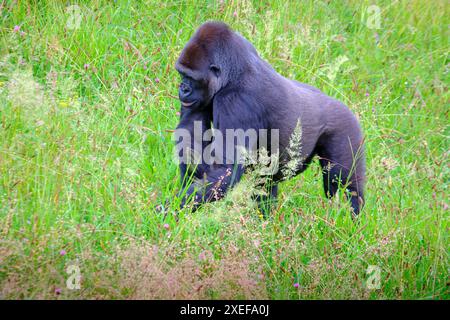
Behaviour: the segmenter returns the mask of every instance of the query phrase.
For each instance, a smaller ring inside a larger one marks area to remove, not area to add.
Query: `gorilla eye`
[[[214,65],[210,65],[210,69],[214,74],[217,78],[220,74],[220,68],[216,65],[212,64]]]

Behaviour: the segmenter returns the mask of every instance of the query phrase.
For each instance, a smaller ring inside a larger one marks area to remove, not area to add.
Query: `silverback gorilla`
[[[323,171],[323,186],[327,197],[333,197],[341,184],[345,187],[355,216],[359,213],[364,202],[363,192],[365,176],[365,163],[362,133],[357,119],[344,104],[326,95],[316,88],[285,78],[279,74],[266,62],[261,59],[250,42],[221,22],[207,22],[200,27],[186,45],[176,63],[176,68],[182,78],[179,88],[179,98],[181,102],[181,116],[177,129],[186,129],[192,133],[195,121],[200,121],[203,132],[213,127],[213,132],[225,133],[229,129],[278,130],[279,150],[266,150],[272,154],[277,151],[280,156],[279,162],[281,167],[289,160],[284,155],[297,124],[301,121],[301,149],[302,161],[295,169],[295,174],[303,172],[316,154]],[[241,163],[226,161],[207,164],[203,160],[191,170],[184,162],[180,164],[181,177],[183,188],[182,207],[191,196],[194,200],[194,209],[203,202],[218,200],[223,197],[226,191],[240,180],[245,168]],[[267,199],[277,199],[277,185],[283,178],[280,169],[271,176]],[[187,183],[187,175],[205,181],[203,190],[199,190],[196,185]],[[211,142],[200,142],[200,148],[204,149],[216,139],[212,138]],[[228,157],[224,151],[222,157]]]

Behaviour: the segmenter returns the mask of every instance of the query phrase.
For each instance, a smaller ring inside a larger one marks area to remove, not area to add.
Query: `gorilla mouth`
[[[181,101],[181,104],[185,107],[189,107],[193,105],[196,101],[189,102],[185,102]]]

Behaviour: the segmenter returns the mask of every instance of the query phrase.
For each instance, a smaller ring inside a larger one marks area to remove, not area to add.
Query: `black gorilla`
[[[337,191],[339,184],[345,185],[355,216],[360,212],[364,200],[363,193],[365,174],[365,164],[362,133],[356,118],[344,104],[326,95],[316,88],[285,78],[279,74],[266,62],[259,57],[254,47],[244,38],[230,29],[226,24],[219,22],[209,22],[202,25],[186,45],[176,63],[176,68],[183,78],[179,88],[179,96],[181,103],[181,119],[177,129],[183,128],[192,131],[194,121],[202,121],[202,132],[212,128],[223,133],[228,129],[258,129],[279,130],[279,150],[269,150],[272,154],[276,151],[281,155],[280,164],[281,168],[289,159],[283,156],[299,120],[301,121],[301,145],[302,162],[295,171],[299,173],[304,171],[314,156],[318,155],[323,171],[323,183],[326,195],[331,198]],[[244,171],[242,164],[226,162],[207,164],[202,159],[197,167],[192,171],[187,170],[186,164],[180,164],[183,184],[186,193],[183,199],[183,205],[188,197],[194,195],[195,203],[218,200],[223,196],[227,189],[239,181]],[[208,182],[201,192],[195,186],[186,184],[188,174]],[[272,176],[270,194],[275,198],[278,190],[276,185],[283,177],[280,170]],[[211,142],[199,142],[202,148],[206,148]]]

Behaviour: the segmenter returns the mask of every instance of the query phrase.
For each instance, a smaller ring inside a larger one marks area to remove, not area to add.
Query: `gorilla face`
[[[202,109],[210,103],[216,92],[216,84],[221,71],[216,65],[210,65],[206,72],[201,72],[204,76],[199,76],[200,72],[194,72],[181,66],[177,66],[177,69],[181,76],[181,81],[178,92],[180,101],[183,107],[191,109]]]
[[[184,107],[193,109],[197,107],[202,107],[207,104],[208,96],[207,83],[204,81],[195,79],[184,74],[180,73],[182,77],[181,82],[179,86],[179,93],[178,91],[180,101],[183,106]]]

